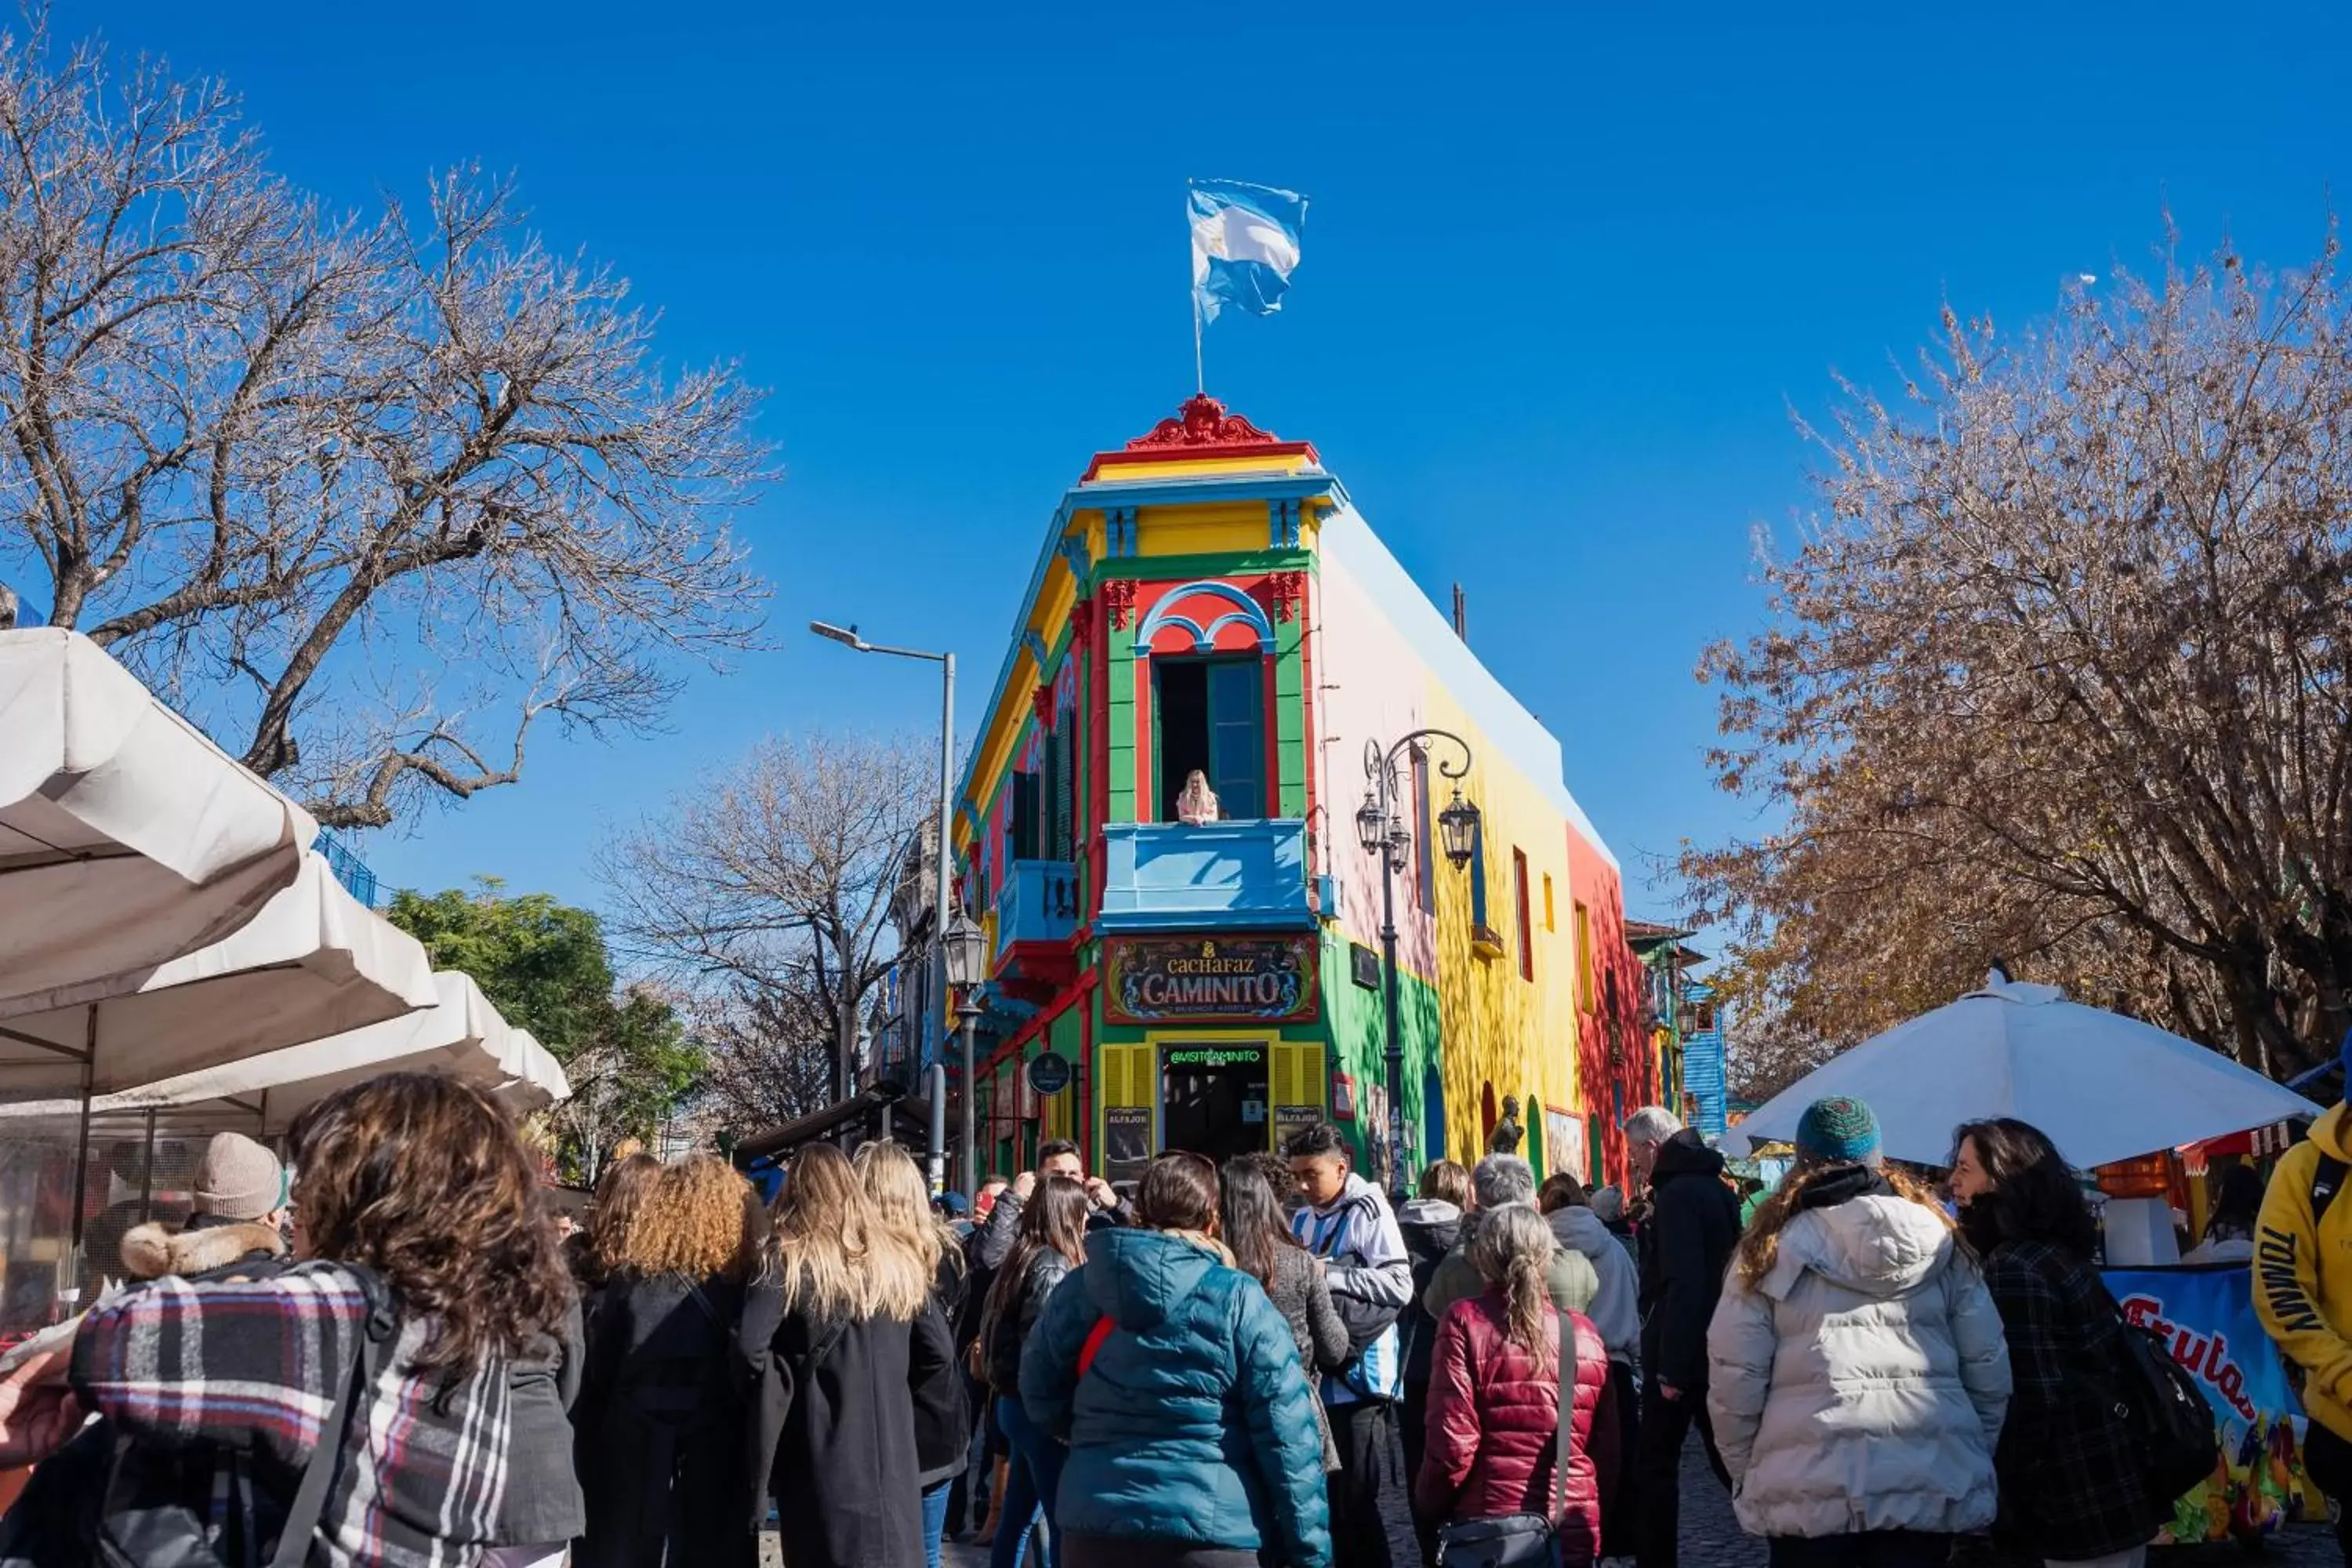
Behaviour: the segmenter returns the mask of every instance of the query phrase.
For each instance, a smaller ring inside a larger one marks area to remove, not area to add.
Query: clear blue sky
[[[541,737],[524,783],[362,845],[387,881],[436,888],[480,872],[593,904],[588,855],[607,822],[655,805],[767,731],[815,724],[936,727],[929,667],[857,658],[796,631],[813,615],[910,645],[951,645],[966,667],[968,731],[1053,506],[1091,452],[1140,432],[1192,389],[1181,183],[1200,174],[1284,185],[1312,197],[1303,261],[1280,317],[1223,321],[1209,338],[1210,389],[1283,437],[1311,438],[1401,558],[1435,596],[1465,584],[1474,647],[1564,741],[1568,782],[1628,868],[1634,913],[1671,913],[1672,888],[1643,885],[1643,859],[1747,825],[1704,772],[1714,704],[1690,673],[1704,643],[1757,625],[1748,535],[1800,515],[1809,459],[1788,414],[1825,408],[1833,368],[1880,381],[1932,331],[1942,300],[2013,325],[2050,310],[2064,277],[2147,262],[2168,202],[2195,249],[2229,228],[2254,257],[2300,263],[2315,252],[2352,119],[2341,81],[2352,16],[2343,5],[1928,6],[1426,6],[405,5],[247,7],[60,0],[55,23],[232,80],[291,179],[354,204],[461,159],[511,172],[549,240],[611,262],[667,313],[666,351],[678,362],[736,355],[772,395],[763,417],[790,473],[744,525],[775,588],[780,651],[692,685],[668,736],[608,745]]]

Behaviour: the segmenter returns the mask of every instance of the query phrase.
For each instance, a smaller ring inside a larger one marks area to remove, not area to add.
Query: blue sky
[[[1192,390],[1182,181],[1199,174],[1277,184],[1311,196],[1304,259],[1280,317],[1223,321],[1208,340],[1209,388],[1282,437],[1311,439],[1409,569],[1439,598],[1463,583],[1474,647],[1563,739],[1569,784],[1628,868],[1633,913],[1671,914],[1673,888],[1644,885],[1646,858],[1751,825],[1705,773],[1714,702],[1691,677],[1704,643],[1758,625],[1749,533],[1801,515],[1809,457],[1789,417],[1827,408],[1833,369],[1880,382],[1932,331],[1942,301],[2015,325],[2050,310],[2066,277],[2147,262],[2168,204],[2196,250],[2228,230],[2256,258],[2300,263],[2316,251],[2352,117],[2339,82],[2352,17],[2344,6],[1664,6],[607,5],[221,6],[60,0],[55,24],[231,80],[289,178],[353,204],[464,159],[511,172],[548,239],[610,262],[666,313],[665,351],[678,363],[734,356],[772,394],[763,417],[789,476],[743,523],[775,591],[779,650],[693,682],[667,736],[609,744],[541,737],[523,783],[362,844],[386,881],[438,888],[482,873],[593,904],[589,855],[608,823],[653,807],[767,731],[814,725],[936,726],[930,668],[856,657],[796,631],[813,615],[961,656],[971,725],[1049,514],[1090,453],[1140,432]]]

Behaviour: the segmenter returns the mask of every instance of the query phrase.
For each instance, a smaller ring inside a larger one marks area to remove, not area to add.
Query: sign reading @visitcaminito
[[[1177,1021],[1288,1022],[1312,1020],[1318,1010],[1318,944],[1314,935],[1221,937],[1114,939],[1108,944],[1106,1016],[1112,1022],[1147,1024]]]

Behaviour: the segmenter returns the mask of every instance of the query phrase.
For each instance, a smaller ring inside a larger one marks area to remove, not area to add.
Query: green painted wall
[[[1338,1123],[1349,1134],[1360,1162],[1367,1157],[1366,1134],[1370,1131],[1368,1088],[1386,1084],[1386,1016],[1382,992],[1354,984],[1350,943],[1336,926],[1326,925],[1323,937],[1323,1005],[1332,1047],[1330,1070],[1348,1073],[1357,1085],[1358,1114],[1354,1121]],[[1440,1003],[1435,988],[1408,973],[1399,976],[1400,1021],[1403,1052],[1404,1107],[1413,1145],[1417,1149],[1425,1125],[1423,1089],[1427,1068],[1436,1058],[1440,1037]],[[1463,1108],[1445,1106],[1450,1136]],[[1419,1154],[1413,1163],[1423,1164],[1430,1156]]]

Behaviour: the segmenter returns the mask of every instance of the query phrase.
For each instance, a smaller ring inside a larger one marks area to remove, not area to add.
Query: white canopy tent
[[[391,1071],[443,1072],[494,1091],[518,1112],[541,1107],[569,1095],[562,1068],[527,1032],[509,1026],[469,976],[456,971],[431,974],[434,1005],[401,1017],[149,1083],[98,1100],[100,1112],[155,1111],[181,1126],[195,1123],[273,1136],[284,1132],[301,1110],[338,1089]]]
[[[502,1068],[509,1075],[493,1094],[513,1114],[522,1117],[570,1099],[569,1079],[560,1062],[528,1031],[516,1027],[510,1031],[510,1049]]]
[[[299,856],[296,878],[226,938],[142,972],[66,988],[80,1001],[38,1012],[0,1013],[0,1100],[38,1100],[62,1095],[108,1096],[132,1087],[430,1008],[438,1000],[428,957],[419,943],[362,905],[340,886],[322,857]]]
[[[96,995],[136,989],[149,971],[236,931],[295,879],[319,828],[309,815],[230,758],[84,636],[59,628],[0,631],[0,1016],[44,1012]]]
[[[2321,1110],[2300,1095],[2205,1047],[2143,1022],[2066,1000],[2055,987],[2011,982],[1996,973],[1984,988],[1871,1038],[1799,1080],[1738,1124],[1750,1149],[1792,1140],[1802,1110],[1821,1098],[1847,1094],[1868,1102],[1879,1121],[1885,1153],[1898,1160],[1939,1166],[1948,1163],[1952,1133],[1963,1121],[2013,1117],[2042,1129],[2073,1166],[2084,1169],[2315,1114]]]

